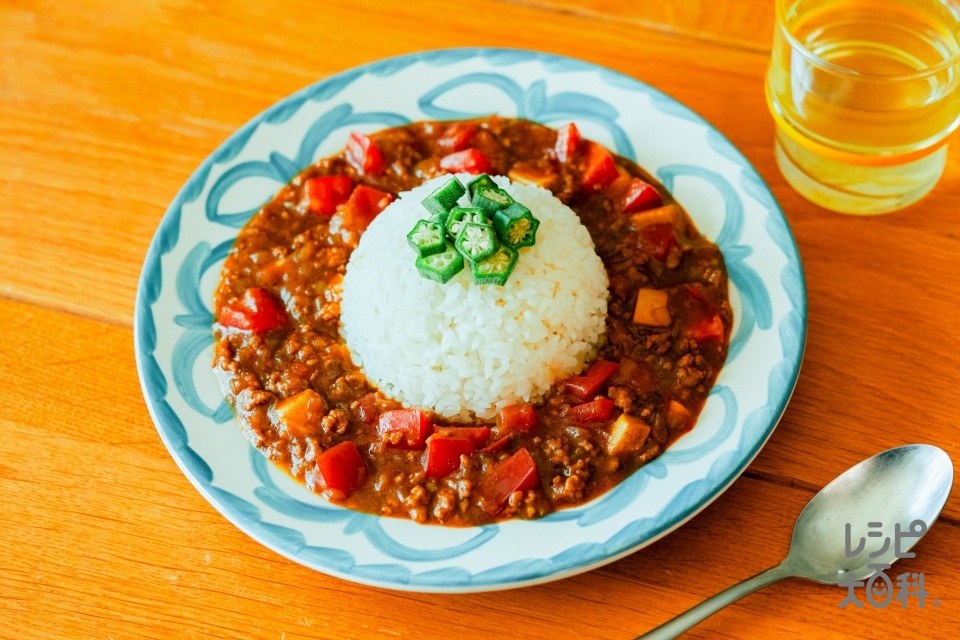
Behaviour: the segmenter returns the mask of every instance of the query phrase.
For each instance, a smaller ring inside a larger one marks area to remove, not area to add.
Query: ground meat
[[[321,428],[325,434],[331,434],[342,435],[346,432],[350,422],[349,414],[340,408],[335,408],[322,418],[321,423]]]
[[[703,356],[688,354],[681,357],[677,362],[677,368],[676,372],[678,385],[688,388],[693,388],[700,384],[705,379],[707,374],[704,370],[704,361]]]
[[[567,467],[570,463],[570,453],[569,446],[562,438],[550,438],[545,441],[544,450],[554,467]]]
[[[448,487],[443,487],[438,490],[434,496],[432,511],[433,515],[438,521],[443,522],[453,513],[457,506],[457,496],[455,491]]]
[[[617,408],[626,413],[630,412],[633,406],[634,400],[634,396],[630,389],[623,387],[611,386],[608,391],[608,395]]]

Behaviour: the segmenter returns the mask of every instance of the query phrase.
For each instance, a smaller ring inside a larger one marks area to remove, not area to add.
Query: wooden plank
[[[632,24],[639,28],[638,44],[642,44],[644,31],[653,30],[695,40],[719,43],[732,47],[769,52],[773,35],[774,21],[772,2],[757,0],[734,2],[718,2],[710,0],[688,0],[669,2],[620,3],[603,0],[507,0],[546,10],[559,12],[587,20],[619,25]]]
[[[813,492],[746,477],[687,525],[648,548],[605,568],[560,582],[511,592],[466,595],[406,594],[355,585],[308,570],[267,550],[228,523],[195,491],[166,452],[141,401],[128,329],[17,303],[0,300],[0,377],[3,381],[0,442],[0,534],[8,546],[0,558],[0,628],[14,630],[17,638],[138,637],[213,637],[360,638],[365,637],[630,638],[729,585],[778,562],[786,551],[794,519]],[[917,548],[918,556],[901,567],[924,572],[931,597],[943,597],[942,609],[840,610],[843,590],[794,581],[778,584],[733,606],[703,624],[691,637],[808,637],[825,629],[838,629],[833,638],[872,637],[896,630],[923,629],[925,637],[943,637],[956,621],[960,578],[955,574],[960,527],[941,522]],[[838,455],[826,451],[822,456],[835,462]]]

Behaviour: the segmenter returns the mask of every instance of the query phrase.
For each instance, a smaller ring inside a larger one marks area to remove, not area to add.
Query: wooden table
[[[561,0],[479,1],[469,8],[448,2],[288,2],[280,9],[255,1],[197,2],[185,0],[74,1],[7,0],[0,7],[0,446],[0,638],[362,638],[632,638],[731,584],[775,564],[785,553],[795,517],[813,493],[848,466],[880,450],[910,442],[934,443],[959,460],[958,413],[960,406],[960,149],[954,149],[940,186],[917,206],[893,215],[866,219],[833,214],[804,201],[786,185],[773,162],[772,131],[762,92],[773,22],[771,1],[692,0],[646,3]],[[493,45],[545,50],[597,62],[645,81],[697,110],[739,147],[771,186],[791,223],[804,263],[809,295],[809,333],[803,370],[791,404],[766,448],[733,487],[690,523],[661,541],[610,566],[563,581],[506,593],[425,595],[371,589],[316,573],[270,552],[226,521],[193,488],[167,453],[146,411],[134,364],[132,326],[135,289],[147,246],[169,202],[198,164],[237,127],[280,98],[329,74],[384,57],[433,47]],[[960,504],[956,488],[939,523],[896,570],[922,571],[931,597],[924,608],[839,609],[845,590],[789,580],[748,597],[698,626],[689,637],[802,638],[945,637],[960,626]]]

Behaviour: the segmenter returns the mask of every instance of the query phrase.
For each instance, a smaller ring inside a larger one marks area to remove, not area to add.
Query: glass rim
[[[914,72],[899,74],[872,74],[857,71],[829,61],[812,52],[791,33],[787,26],[785,16],[787,4],[799,2],[803,0],[775,0],[775,28],[781,31],[791,46],[807,59],[814,65],[837,75],[874,82],[900,82],[924,78],[941,72],[955,65],[960,64],[960,51],[948,58],[928,68]],[[960,16],[950,5],[938,0],[933,1],[960,19]]]

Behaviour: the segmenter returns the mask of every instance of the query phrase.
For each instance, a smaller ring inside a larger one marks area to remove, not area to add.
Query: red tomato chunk
[[[633,178],[630,182],[625,193],[623,205],[621,211],[622,214],[630,214],[644,210],[658,207],[662,205],[662,199],[656,188],[639,178]]]
[[[562,383],[565,392],[570,393],[583,400],[590,398],[596,394],[604,384],[608,382],[617,369],[618,363],[604,360],[598,360],[591,367],[585,375],[570,377]]]
[[[252,332],[256,334],[262,334],[285,325],[287,321],[285,309],[282,304],[261,288],[248,288],[239,301],[234,304],[223,306],[218,321],[223,326]]]
[[[559,130],[554,150],[558,161],[564,163],[571,159],[576,152],[581,140],[581,136],[578,129],[574,123],[570,123]]]
[[[444,477],[460,468],[461,456],[472,454],[475,448],[471,440],[464,438],[442,437],[435,434],[427,439],[425,452],[423,458],[425,472],[427,477]]]
[[[514,492],[527,490],[536,486],[538,479],[536,463],[526,448],[522,448],[498,466],[482,480],[479,488],[480,494],[486,502],[485,509],[489,512],[499,511]]]
[[[517,404],[504,407],[497,416],[497,423],[503,433],[508,433],[515,430],[527,432],[532,430],[536,425],[536,410],[532,405],[526,404]]]
[[[505,435],[492,443],[486,447],[481,450],[485,453],[493,453],[501,450],[506,447],[510,440],[510,435]]]
[[[338,228],[358,233],[364,231],[371,221],[395,199],[395,195],[364,185],[358,185],[345,203],[337,211],[333,219],[337,224]],[[332,221],[331,226],[335,226]]]
[[[437,142],[439,147],[452,151],[461,151],[469,147],[477,128],[475,124],[458,122],[451,125],[446,128]]]
[[[612,156],[605,148],[598,144],[590,142],[587,147],[584,170],[582,177],[582,187],[585,192],[592,193],[600,191],[614,182],[620,175]]]
[[[353,188],[353,182],[349,176],[335,175],[333,176],[323,176],[307,180],[304,185],[310,211],[318,215],[329,216],[335,213],[337,206],[347,201]]]
[[[360,487],[366,476],[366,468],[356,445],[350,441],[344,441],[326,450],[318,456],[317,467],[321,486],[335,493],[340,497],[345,497]]]
[[[566,416],[576,423],[581,424],[593,422],[601,422],[609,420],[612,415],[614,407],[613,401],[607,398],[597,398],[599,399],[571,407]]]
[[[667,223],[658,223],[644,227],[639,234],[639,244],[641,249],[661,261],[665,260],[670,250],[677,242],[675,228],[673,224]]]
[[[388,411],[380,415],[378,425],[378,432],[382,440],[389,446],[404,449],[420,449],[424,447],[427,438],[432,431],[432,424],[427,412],[414,409],[402,409]]]
[[[441,169],[448,172],[465,172],[473,174],[487,173],[491,171],[491,165],[486,155],[474,148],[469,148],[464,150],[447,155],[441,158],[440,163]]]
[[[478,427],[458,427],[452,426],[450,427],[436,427],[433,432],[441,437],[460,438],[464,438],[469,440],[476,446],[484,446],[489,439],[491,432],[489,428],[484,426]]]
[[[722,320],[714,304],[693,286],[685,285],[690,297],[690,311],[687,328],[685,333],[699,342],[705,342],[724,339],[725,332]]]
[[[352,132],[347,143],[345,156],[347,161],[362,175],[375,175],[381,172],[383,168],[383,156],[374,142],[369,136],[356,132]]]

